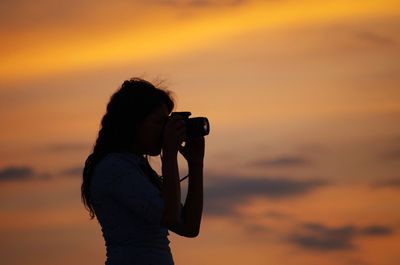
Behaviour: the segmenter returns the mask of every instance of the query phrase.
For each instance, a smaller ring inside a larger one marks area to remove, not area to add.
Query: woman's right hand
[[[163,145],[162,143],[163,154],[168,153],[176,155],[186,137],[186,127],[183,118],[178,115],[174,115],[176,116],[169,116],[163,131]]]

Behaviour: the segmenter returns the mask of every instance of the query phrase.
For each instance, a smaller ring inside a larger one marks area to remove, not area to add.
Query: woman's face
[[[161,153],[163,132],[164,126],[166,122],[169,115],[168,109],[164,103],[161,106],[157,108],[143,121],[139,123],[137,127],[134,151],[140,154],[147,154],[152,156],[156,156]]]

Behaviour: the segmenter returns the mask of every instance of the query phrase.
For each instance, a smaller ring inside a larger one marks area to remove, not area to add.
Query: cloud
[[[26,166],[11,166],[0,169],[0,182],[17,181],[43,180],[54,180],[55,176],[46,172],[36,172],[32,167]],[[83,169],[81,165],[76,167],[66,168],[59,173],[59,175],[64,176],[69,176],[73,177],[77,176],[81,176]]]
[[[355,229],[351,226],[347,226],[336,228],[328,228],[324,226],[317,224],[307,224],[303,226],[303,231],[297,232],[290,237],[290,242],[298,246],[308,249],[320,250],[324,251],[329,250],[340,250],[351,249],[353,248],[352,239],[355,233]]]
[[[380,180],[372,184],[372,187],[375,188],[400,188],[400,178],[394,178],[390,179]]]
[[[0,182],[9,181],[21,181],[28,180],[34,178],[35,174],[32,168],[25,166],[18,166],[14,167],[10,166],[12,167],[8,167],[1,169],[0,170]]]
[[[400,139],[400,135],[397,134],[395,135],[387,138],[383,140],[384,147],[377,154],[377,160],[378,158],[381,162],[382,160],[386,162],[399,162],[400,160],[400,144],[399,146]],[[394,117],[398,118],[399,114],[399,112],[394,112]],[[388,79],[392,77],[386,76],[383,78]],[[396,82],[400,81],[400,78],[399,80],[395,80]]]
[[[63,175],[76,177],[74,176],[81,176],[83,171],[83,167],[81,166],[77,166],[75,167],[67,168],[61,171],[60,174]]]
[[[355,247],[353,240],[357,237],[364,236],[374,237],[379,236],[385,236],[393,234],[394,230],[390,227],[378,225],[374,225],[362,228],[358,228],[352,225],[331,228],[317,223],[306,223],[308,224],[303,224],[299,231],[297,231],[288,237],[289,242],[295,245],[305,249],[319,251],[353,250]]]
[[[393,229],[390,229],[392,228],[377,225],[373,225],[368,227],[367,227],[361,230],[361,233],[364,235],[378,236],[383,235],[388,235],[393,234]]]
[[[235,215],[237,214],[235,210],[238,205],[246,204],[249,199],[256,197],[263,197],[276,200],[279,199],[285,199],[304,195],[327,184],[325,181],[314,179],[301,181],[284,178],[254,178],[244,177],[226,178],[220,178],[210,186],[205,188],[205,213],[211,215]]]
[[[396,148],[398,149],[394,149],[390,150],[383,154],[382,158],[386,160],[389,160],[394,161],[392,160],[400,161],[400,148]]]
[[[372,31],[364,30],[359,30],[354,32],[354,35],[358,38],[367,42],[376,44],[381,45],[391,45],[396,44],[396,40],[392,38]]]
[[[312,164],[311,161],[303,157],[297,156],[291,156],[287,155],[289,156],[283,156],[271,159],[263,159],[252,162],[251,165],[265,167],[286,167],[303,166],[307,166],[311,164]]]

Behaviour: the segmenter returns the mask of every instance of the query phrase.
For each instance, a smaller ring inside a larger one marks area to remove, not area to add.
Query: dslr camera
[[[172,116],[178,115],[182,117],[184,121],[186,129],[187,134],[187,138],[190,139],[194,138],[208,135],[210,130],[209,122],[207,118],[205,117],[196,117],[188,118],[191,114],[191,112],[172,112],[171,115]]]

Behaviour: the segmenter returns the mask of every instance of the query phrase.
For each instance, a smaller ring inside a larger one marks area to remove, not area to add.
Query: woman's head
[[[165,120],[174,107],[174,103],[168,92],[155,86],[149,82],[138,78],[134,78],[124,82],[119,90],[113,94],[107,106],[107,110],[101,121],[101,127],[91,155],[87,158],[83,173],[83,181],[81,189],[83,203],[90,213],[92,219],[94,216],[93,208],[90,202],[90,193],[89,187],[92,174],[97,163],[107,154],[113,152],[133,152],[142,155],[160,155],[161,149],[162,131]]]
[[[98,135],[103,138],[97,140],[103,140],[107,152],[110,151],[132,151],[132,148],[137,149],[137,145],[141,143],[137,138],[141,132],[141,127],[147,124],[149,118],[157,119],[159,115],[163,114],[167,115],[172,111],[174,104],[167,91],[157,88],[150,83],[141,79],[136,78],[124,82],[119,90],[113,94],[107,106],[107,111],[102,120],[100,132],[105,135]],[[148,129],[154,129],[149,126]],[[158,114],[155,118],[155,113]],[[145,150],[137,150],[140,151],[147,151]]]

